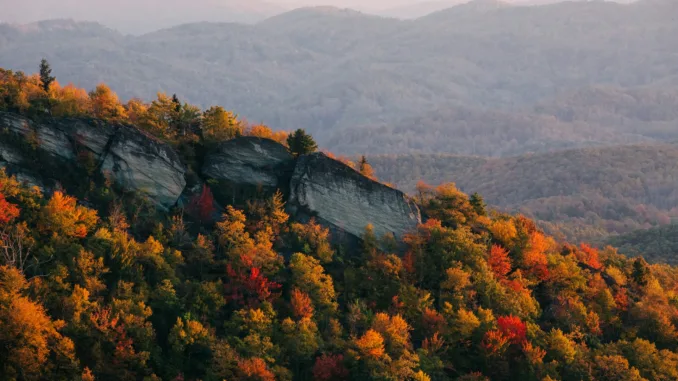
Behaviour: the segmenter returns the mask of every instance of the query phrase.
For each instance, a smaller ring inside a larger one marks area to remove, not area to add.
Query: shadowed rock
[[[293,162],[292,156],[284,146],[272,140],[254,137],[240,137],[219,144],[217,148],[211,151],[206,157],[202,172],[206,176],[219,180],[223,180],[237,185],[260,186],[273,189],[283,185],[279,179],[283,170]]]

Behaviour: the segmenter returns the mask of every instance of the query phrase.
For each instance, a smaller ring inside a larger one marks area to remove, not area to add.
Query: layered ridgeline
[[[4,168],[0,173],[0,375],[16,380],[321,380],[673,380],[678,378],[678,269],[621,256],[613,250],[560,244],[539,230],[531,220],[487,210],[479,196],[468,197],[451,185],[422,189],[414,200],[371,179],[369,167],[363,160],[357,169],[317,151],[314,141],[301,130],[289,135],[260,126],[247,126],[222,109],[200,110],[165,96],[150,104],[136,102],[123,107],[105,85],[89,93],[54,83],[46,64],[40,78],[1,72],[0,156]]]
[[[341,154],[421,152],[503,156],[571,147],[678,138],[675,127],[677,105],[676,74],[678,42],[677,2],[669,0],[645,0],[626,5],[600,1],[570,2],[533,7],[515,7],[495,1],[481,0],[435,13],[417,20],[399,21],[328,7],[298,9],[252,25],[201,23],[184,25],[135,37],[126,36],[96,24],[65,21],[49,21],[22,26],[0,25],[0,66],[28,72],[34,70],[35,61],[44,55],[52,60],[61,79],[89,89],[105,79],[125,100],[135,96],[153,100],[157,91],[181,93],[188,101],[207,107],[215,103],[229,106],[251,121],[262,122],[289,130],[301,127],[312,133],[322,146]]]
[[[368,157],[377,175],[384,180],[394,183],[407,192],[416,192],[417,182],[422,180],[430,184],[439,184],[451,179],[463,190],[470,193],[478,192],[484,196],[487,203],[504,210],[522,213],[538,220],[541,226],[551,233],[575,241],[604,241],[607,237],[657,226],[670,225],[678,216],[678,191],[675,186],[678,181],[678,144],[641,144],[613,147],[569,150],[545,154],[536,154],[497,159],[468,156],[440,155],[405,155]],[[664,256],[673,256],[675,252],[667,252]]]

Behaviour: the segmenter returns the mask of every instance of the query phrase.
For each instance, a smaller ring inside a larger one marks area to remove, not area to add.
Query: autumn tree
[[[242,124],[232,112],[226,111],[223,107],[215,106],[204,111],[202,117],[202,131],[204,139],[209,142],[216,142],[228,140],[240,136],[245,132]]]
[[[42,209],[41,221],[42,229],[48,231],[69,237],[84,238],[88,233],[97,223],[99,219],[96,211],[87,208],[83,206],[77,205],[77,201],[74,197],[68,196],[59,191],[56,191],[46,206]]]
[[[16,205],[11,203],[6,200],[4,194],[0,193],[0,227],[8,223],[19,216],[20,210]]]
[[[498,279],[505,279],[508,274],[511,270],[511,261],[508,255],[508,252],[499,245],[492,245],[489,255],[488,262],[493,272]]]
[[[324,354],[316,359],[312,372],[314,381],[340,381],[347,380],[349,376],[349,372],[344,363],[344,358],[342,354],[334,355],[330,355]]]
[[[125,109],[120,103],[117,94],[110,89],[107,85],[102,83],[98,85],[95,89],[89,93],[93,115],[97,118],[109,120],[119,120],[125,118]]]
[[[316,143],[311,136],[306,133],[304,129],[298,129],[287,138],[288,147],[291,153],[296,157],[312,153],[316,151],[318,147]]]
[[[337,310],[336,296],[332,278],[325,273],[324,269],[318,260],[314,258],[300,253],[292,254],[289,266],[292,274],[292,282],[299,290],[308,294],[314,302],[314,305],[324,312],[328,313],[332,313]]]
[[[384,337],[374,329],[370,329],[362,336],[355,340],[355,345],[360,356],[368,359],[381,360],[385,353]]]
[[[276,379],[275,375],[268,367],[266,363],[263,359],[254,357],[256,358],[244,359],[239,362],[238,367],[240,371],[243,376],[242,380],[253,381],[275,381]]]
[[[0,372],[9,379],[38,380],[48,377],[48,363],[63,356],[72,357],[73,345],[69,339],[62,337],[58,330],[64,323],[52,321],[41,305],[34,302],[25,296],[28,285],[22,274],[16,269],[5,266],[0,266],[0,328],[0,345],[3,349],[0,353]]]
[[[87,115],[91,110],[91,102],[88,93],[83,89],[70,84],[63,87],[59,86],[59,84],[55,82],[51,88],[51,97],[53,101],[52,110],[52,115],[56,117],[78,117]]]
[[[298,319],[310,318],[313,317],[314,310],[312,302],[309,296],[305,293],[297,289],[293,289],[291,294],[290,301],[291,306],[293,315]]]
[[[291,248],[295,251],[310,255],[320,260],[324,264],[331,262],[335,253],[330,244],[330,234],[329,229],[317,223],[314,218],[305,224],[295,222],[290,225],[289,242]]]
[[[186,210],[193,216],[203,223],[210,223],[213,219],[213,215],[216,210],[214,198],[211,189],[207,184],[203,185],[201,193],[192,197]]]
[[[368,162],[365,156],[363,155],[360,160],[359,162],[358,171],[364,176],[373,180],[376,180],[376,175],[375,177],[374,171],[372,167]]]

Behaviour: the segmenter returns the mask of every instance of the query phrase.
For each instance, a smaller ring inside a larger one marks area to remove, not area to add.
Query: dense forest
[[[644,230],[640,230],[618,236],[612,237],[608,239],[608,243],[619,248],[620,252],[630,256],[641,255],[651,261],[665,262],[674,265],[678,263],[678,222],[670,225],[656,227]]]
[[[253,194],[246,202],[231,204],[204,191],[185,207],[164,211],[143,206],[143,194],[121,194],[104,181],[86,177],[90,186],[76,188],[77,199],[62,189],[44,192],[0,171],[0,364],[0,373],[8,380],[459,380],[465,381],[506,380],[564,381],[573,380],[676,380],[678,376],[678,269],[665,265],[650,265],[644,259],[623,257],[613,249],[557,243],[526,217],[503,214],[486,207],[481,195],[467,196],[450,183],[436,187],[420,186],[414,200],[427,218],[398,244],[388,237],[375,237],[368,220],[359,246],[351,249],[333,243],[329,230],[313,220],[303,223],[289,218],[281,192],[268,196]],[[104,84],[90,92],[57,83],[45,61],[38,76],[0,71],[0,110],[48,120],[77,116],[132,124],[178,148],[188,165],[199,157],[200,148],[245,133],[265,134],[286,142],[294,155],[301,156],[317,148],[311,138],[300,131],[288,136],[261,126],[246,126],[220,107],[203,110],[162,94],[150,104],[135,100],[122,104]],[[27,139],[25,148],[40,150],[40,140]],[[86,175],[89,163],[84,156],[79,170]],[[2,139],[16,138],[3,131]],[[363,159],[360,170],[370,170]]]
[[[675,20],[678,4],[670,0],[643,0],[626,5],[600,1],[572,2],[530,7],[514,7],[494,1],[481,0],[408,21],[375,17],[354,11],[323,7],[298,9],[251,25],[218,23],[197,23],[178,26],[139,36],[127,36],[94,23],[54,20],[25,25],[0,25],[0,67],[32,71],[39,56],[51,59],[62,80],[90,89],[104,81],[117,90],[124,101],[134,97],[153,99],[158,91],[181,94],[183,99],[205,108],[217,103],[238,111],[242,117],[286,130],[305,128],[326,148],[340,154],[382,153],[397,154],[416,152],[504,156],[586,146],[676,139],[677,81],[675,74],[678,26]]]
[[[674,144],[644,144],[612,147],[569,150],[545,154],[537,154],[497,159],[467,156],[441,155],[395,155],[367,156],[378,177],[411,192],[415,191],[417,182],[421,180],[434,185],[453,180],[462,190],[471,193],[480,192],[488,203],[507,211],[522,213],[538,220],[541,226],[551,234],[574,241],[604,242],[608,236],[628,233],[634,230],[669,224],[678,217],[678,196],[675,185],[678,181],[678,146]]]

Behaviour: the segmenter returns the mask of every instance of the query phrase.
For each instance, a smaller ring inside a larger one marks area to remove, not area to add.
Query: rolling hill
[[[640,230],[610,238],[607,243],[618,248],[620,252],[628,256],[636,256],[641,252],[643,257],[652,262],[660,262],[672,264],[674,265],[678,263],[678,224],[673,224],[644,230]]]
[[[63,21],[16,26],[0,25],[0,66],[32,72],[43,55],[50,60],[60,81],[90,88],[105,80],[125,99],[135,96],[152,99],[158,91],[182,94],[187,101],[204,106],[221,103],[249,120],[288,130],[302,127],[313,133],[321,145],[339,153],[365,153],[367,148],[357,141],[355,129],[377,136],[377,131],[418,131],[386,138],[394,141],[379,141],[380,153],[426,152],[504,156],[536,151],[599,145],[672,140],[675,136],[675,119],[667,119],[675,109],[675,86],[678,74],[676,3],[645,1],[629,5],[601,2],[564,3],[534,7],[515,6],[478,0],[414,20],[400,21],[332,7],[309,8],[292,11],[253,25],[218,23],[188,24],[140,36],[127,36],[94,24]],[[461,145],[451,141],[456,135],[454,123],[461,113],[469,116],[468,129],[487,126],[504,119],[510,131],[494,142],[470,150],[466,141]],[[579,92],[592,94],[582,105],[565,106],[563,102]],[[620,100],[595,93],[600,89],[624,95]],[[638,109],[627,110],[627,93],[638,102]],[[436,146],[424,151],[417,146],[434,141]],[[603,109],[605,116],[577,109]],[[576,107],[579,118],[570,117],[570,107]],[[666,103],[653,102],[666,94]]]
[[[422,154],[418,155],[388,155],[368,157],[379,178],[412,192],[420,179],[431,184],[454,182],[466,193],[478,192],[483,195],[487,203],[504,210],[523,213],[538,220],[547,231],[564,238],[600,242],[610,236],[628,233],[635,230],[670,224],[672,218],[678,217],[678,144],[653,145],[641,144],[615,147],[579,149],[542,154],[531,154],[506,158],[489,158],[447,155]]]

